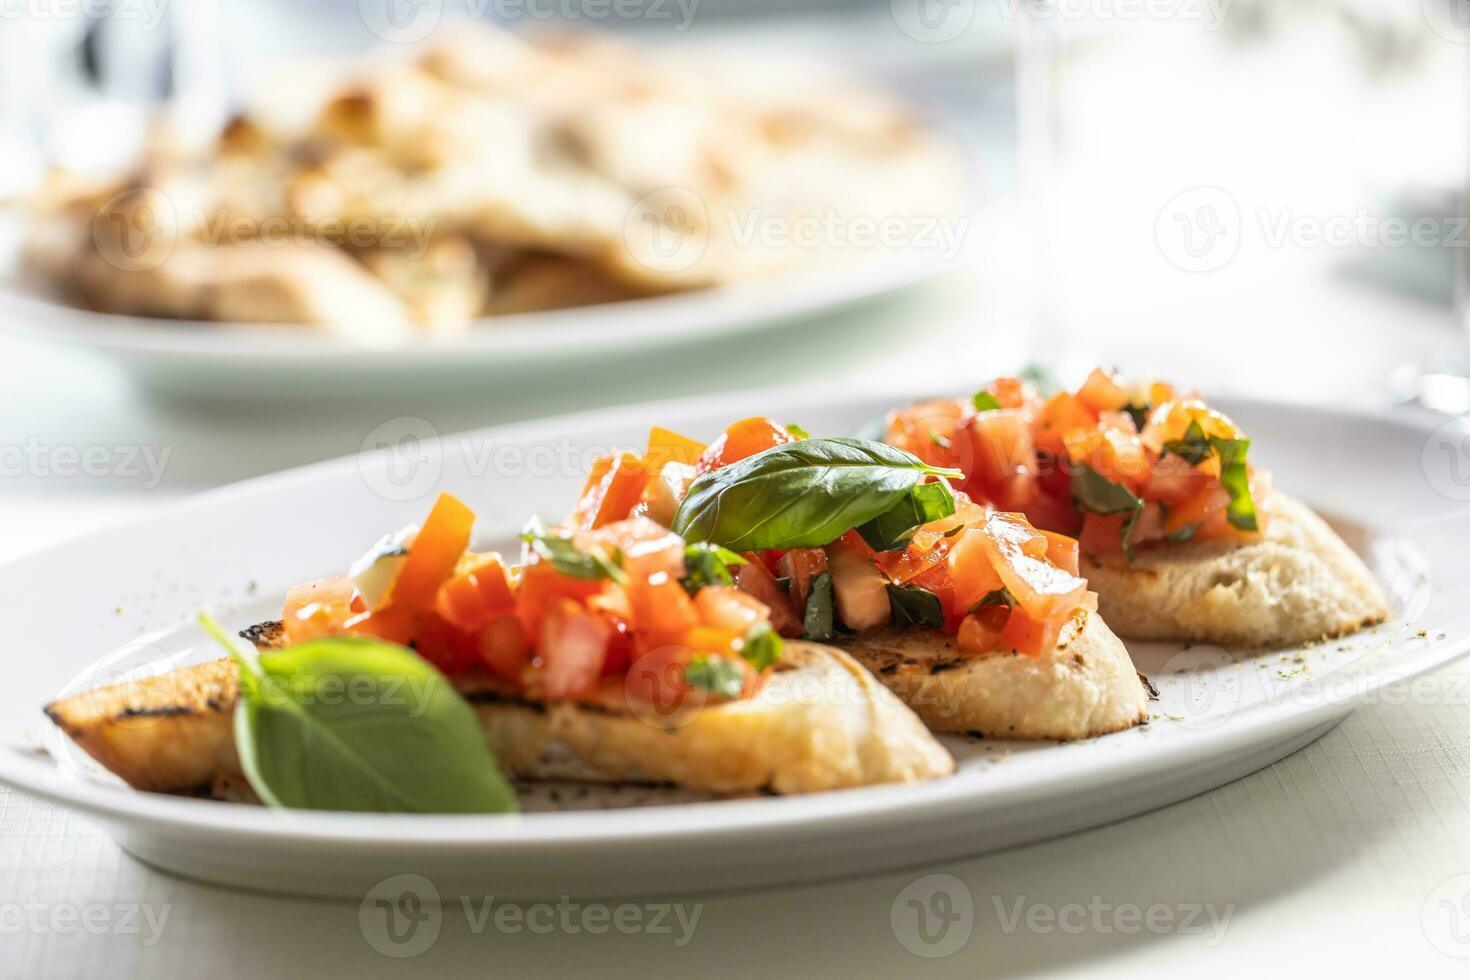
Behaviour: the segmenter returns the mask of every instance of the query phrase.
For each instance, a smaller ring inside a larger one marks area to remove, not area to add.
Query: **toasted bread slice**
[[[928,629],[885,630],[844,641],[843,646],[909,705],[931,729],[943,732],[964,732],[999,738],[1073,740],[1131,728],[1145,719],[1147,695],[1125,647],[1099,615],[1079,609],[1063,630],[1055,649],[1041,658],[1006,652],[973,657],[958,651],[953,637]]]
[[[517,778],[673,782],[692,789],[728,793],[764,790],[783,794],[940,777],[953,771],[953,760],[909,710],[842,651],[809,643],[790,642],[780,663],[754,698],[664,714],[630,711],[622,697],[593,702],[541,702],[520,697],[491,677],[456,678],[456,685],[475,709],[493,751],[507,774]],[[134,788],[161,792],[210,793],[238,781],[242,771],[235,750],[232,718],[238,690],[235,663],[226,658],[142,680],[123,682],[48,704],[46,714],[87,753]],[[257,628],[251,638],[270,646],[276,631]]]
[[[1359,557],[1307,506],[1286,494],[1275,491],[1258,504],[1267,512],[1268,524],[1260,541],[1244,544],[1212,542],[1176,544],[1141,550],[1131,562],[1083,557],[1080,571],[1099,596],[1101,614],[1121,635],[1140,640],[1178,640],[1252,648],[1287,646],[1343,635],[1386,620],[1390,612],[1381,589]]]

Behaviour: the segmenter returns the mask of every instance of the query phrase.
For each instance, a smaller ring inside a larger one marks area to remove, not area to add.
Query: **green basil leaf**
[[[972,614],[983,608],[999,605],[1010,607],[1015,605],[1014,598],[1007,588],[1003,587],[988,593],[970,607],[968,612]]]
[[[1258,531],[1258,525],[1255,506],[1251,494],[1246,458],[1251,440],[1239,439],[1225,439],[1211,436],[1208,443],[1220,459],[1221,469],[1220,479],[1230,498],[1226,513],[1228,521],[1239,530]]]
[[[944,626],[944,616],[941,600],[935,593],[916,585],[899,586],[891,584],[887,586],[892,612],[892,624],[897,627],[919,626],[940,629]]]
[[[1151,409],[1151,405],[1131,403],[1124,406],[1122,410],[1130,416],[1133,421],[1137,431],[1142,432],[1147,423]]]
[[[330,637],[248,657],[206,616],[200,621],[230,651],[240,670],[240,695],[234,718],[235,743],[250,787],[270,806],[306,809],[384,812],[462,813],[508,812],[516,809],[515,795],[499,770],[474,711],[438,670],[406,648],[365,637]]]
[[[972,404],[977,412],[983,411],[997,410],[1003,408],[993,394],[983,389],[981,389],[974,394],[972,398]]]
[[[786,423],[784,427],[788,433],[798,440],[810,439],[811,437],[809,432],[797,423]]]
[[[684,678],[690,685],[723,699],[732,700],[740,698],[744,685],[744,676],[738,667],[725,658],[711,655],[698,655],[684,666]]]
[[[714,585],[734,585],[734,580],[729,566],[747,564],[746,559],[733,551],[707,542],[699,542],[686,546],[684,554],[686,574],[680,581],[686,591],[693,597],[701,588]]]
[[[573,578],[591,580],[608,579],[625,584],[629,579],[620,565],[620,556],[615,554],[610,558],[597,552],[586,552],[579,549],[571,532],[546,528],[539,518],[532,518],[523,531],[522,538],[541,559],[548,561],[561,573]]]
[[[808,640],[823,641],[831,639],[835,635],[834,612],[834,596],[831,575],[827,572],[822,572],[813,578],[810,585],[803,621],[803,638]]]
[[[1175,531],[1166,534],[1166,540],[1176,543],[1181,543],[1186,542],[1192,539],[1197,529],[1197,525],[1188,525]]]
[[[1086,463],[1074,463],[1075,469],[1071,476],[1071,493],[1079,509],[1102,515],[1139,511],[1143,506],[1143,501],[1125,486],[1107,479]]]
[[[943,479],[915,485],[910,492],[887,511],[856,529],[868,545],[876,551],[890,551],[904,547],[917,529],[925,524],[954,515],[956,506],[953,492]]]
[[[764,670],[775,665],[779,661],[783,647],[783,640],[767,621],[761,621],[752,626],[746,633],[740,653],[756,670]]]
[[[959,470],[933,467],[905,451],[875,441],[847,438],[805,440],[777,446],[695,479],[675,515],[672,529],[689,541],[712,541],[739,552],[825,546],[844,533],[879,516],[906,497],[925,474],[959,478]]]
[[[1165,441],[1163,448],[1164,453],[1177,455],[1192,465],[1197,465],[1209,457],[1212,451],[1211,440],[1207,438],[1198,420],[1191,420],[1183,438]]]

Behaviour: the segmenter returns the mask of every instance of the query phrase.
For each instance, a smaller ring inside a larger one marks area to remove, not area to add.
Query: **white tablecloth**
[[[786,890],[700,898],[692,934],[502,930],[450,907],[436,942],[419,957],[402,961],[379,954],[361,930],[356,905],[232,892],[157,873],[122,854],[103,831],[65,811],[0,790],[0,977],[208,974],[215,977],[453,975],[786,975],[813,956],[812,972],[833,976],[901,975],[923,970],[946,976],[1172,975],[1466,975],[1470,945],[1470,674],[1460,665],[1442,671],[1427,700],[1363,707],[1318,743],[1266,770],[1182,804],[1074,836],[933,868]],[[356,449],[373,423],[353,408],[246,412],[153,404],[109,371],[77,354],[0,340],[0,444],[171,446],[170,462],[158,488],[106,480],[63,486],[35,477],[0,481],[4,558],[157,507],[198,488]],[[1161,369],[1207,387],[1357,405],[1382,404],[1390,365],[1423,356],[1444,340],[1447,313],[1336,283],[1307,290],[1275,282],[1266,314],[1257,293],[1232,286],[1205,300],[1115,313],[1069,332],[1069,356]],[[629,390],[681,395],[714,385],[794,383],[816,375],[913,375],[916,388],[940,387],[1006,367],[1019,352],[974,318],[964,284],[953,284],[835,325],[783,332],[776,341],[725,344],[716,354],[670,352],[633,384],[605,367],[493,394],[412,405],[444,431],[629,398]],[[973,902],[973,925],[920,940],[902,892],[917,877],[952,874],[947,893]],[[35,651],[11,650],[7,669],[20,671]],[[1228,329],[1229,344],[1201,340]]]

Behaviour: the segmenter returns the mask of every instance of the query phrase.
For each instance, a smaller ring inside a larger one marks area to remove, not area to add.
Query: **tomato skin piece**
[[[644,493],[656,470],[640,457],[630,452],[621,452],[600,459],[594,463],[591,476],[571,515],[571,525],[584,530],[591,530],[628,518],[633,509],[641,502]]]
[[[1018,605],[1040,624],[1060,621],[1073,612],[1086,589],[1086,582],[1046,561],[1047,540],[1019,515],[994,514],[981,529],[981,540],[995,570]]]
[[[432,607],[440,585],[452,575],[460,557],[467,548],[474,522],[474,513],[454,496],[442,492],[410,548],[389,592],[387,605],[399,607],[411,615]]]
[[[571,599],[557,599],[548,610],[544,618],[536,647],[534,684],[542,695],[553,699],[566,698],[590,692],[600,675],[612,630],[603,619]]]
[[[680,636],[701,623],[698,609],[681,584],[667,575],[660,574],[642,582],[634,581],[627,587],[633,610],[633,625],[638,633],[658,637]]]
[[[1079,575],[1079,542],[1073,537],[1041,529],[1048,543],[1047,559],[1073,576]]]
[[[520,622],[515,616],[501,616],[490,621],[481,628],[478,637],[478,651],[481,661],[497,676],[518,683],[522,681],[525,669],[531,665],[530,643]]]
[[[577,579],[561,574],[547,561],[534,561],[522,569],[515,612],[527,635],[531,637],[539,636],[543,617],[552,604],[563,597],[585,602],[604,590],[606,583],[601,580]]]
[[[734,422],[701,454],[695,465],[696,474],[701,475],[721,468],[776,446],[797,441],[783,425],[765,417],[751,417]]]
[[[804,630],[802,619],[789,596],[780,586],[776,579],[754,553],[748,553],[746,564],[736,566],[732,571],[738,587],[755,598],[768,608],[772,627],[781,635],[787,637],[799,637]]]
[[[477,631],[491,618],[513,612],[515,605],[515,596],[511,589],[505,566],[499,555],[492,553],[471,568],[456,574],[441,586],[436,597],[435,610],[439,616],[460,630],[470,633]]]

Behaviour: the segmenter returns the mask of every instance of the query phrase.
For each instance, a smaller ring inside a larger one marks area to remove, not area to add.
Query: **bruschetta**
[[[1136,639],[1181,640],[1255,648],[1293,645],[1346,634],[1385,620],[1390,615],[1384,594],[1360,558],[1309,507],[1272,487],[1269,478],[1247,458],[1251,442],[1229,417],[1166,383],[1130,384],[1097,369],[1079,389],[1042,397],[1033,384],[1015,377],[994,380],[970,397],[926,401],[889,413],[884,439],[933,465],[959,468],[965,492],[996,507],[1025,513],[1039,528],[1080,538],[1079,570],[1099,596],[1099,611],[1122,635]]]
[[[736,421],[708,446],[664,430],[654,429],[645,457],[623,452],[598,460],[571,521],[586,530],[636,513],[665,524],[688,539],[717,545],[728,564],[719,572],[770,610],[772,627],[784,635],[840,645],[871,670],[935,731],[1031,739],[1076,739],[1130,728],[1146,717],[1146,694],[1126,649],[1099,616],[1097,599],[1079,573],[1076,540],[1037,528],[1021,513],[995,511],[951,490],[947,479],[961,474],[876,442],[854,439],[816,439],[765,417]]]
[[[468,550],[473,513],[445,494],[423,524],[384,537],[346,574],[290,589],[281,618],[242,633],[262,650],[289,650],[322,637],[373,637],[412,649],[444,674],[472,709],[499,766],[511,777],[667,782],[716,793],[795,793],[939,777],[952,772],[954,762],[910,710],[843,651],[806,642],[784,642],[769,626],[770,611],[757,599],[708,576],[709,555],[643,516],[582,531],[528,525],[522,563]],[[239,666],[226,658],[87,692],[49,704],[45,712],[78,746],[130,785],[143,791],[228,795],[243,774],[233,718],[241,698]]]

